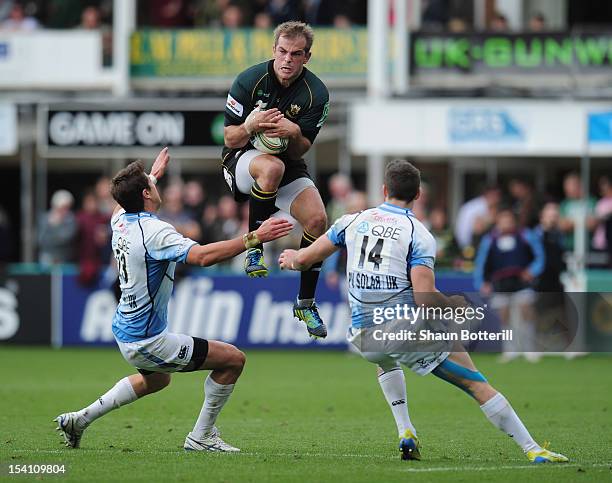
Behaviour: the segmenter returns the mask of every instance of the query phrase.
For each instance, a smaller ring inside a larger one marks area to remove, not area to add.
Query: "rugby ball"
[[[264,153],[271,154],[277,154],[281,153],[287,149],[288,145],[288,138],[274,137],[270,137],[266,136],[263,132],[258,132],[253,135],[251,139],[251,143],[254,148]]]

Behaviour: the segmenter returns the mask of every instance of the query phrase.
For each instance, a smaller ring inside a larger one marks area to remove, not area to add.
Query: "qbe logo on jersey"
[[[480,144],[484,145],[499,144],[524,144],[526,140],[526,119],[521,119],[521,114],[506,108],[488,107],[476,108],[451,108],[448,113],[448,140],[454,144]]]

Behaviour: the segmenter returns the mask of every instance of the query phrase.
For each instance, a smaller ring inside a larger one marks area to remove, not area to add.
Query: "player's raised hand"
[[[169,151],[168,147],[164,147],[160,152],[154,162],[150,174],[159,180],[164,174],[166,168],[170,159]]]
[[[293,249],[285,249],[280,255],[278,261],[281,269],[286,270],[296,270],[294,267],[294,261],[297,255],[298,251]]]
[[[258,239],[262,242],[267,242],[287,235],[292,230],[293,226],[289,221],[283,219],[271,218],[263,222],[259,228],[255,232]]]

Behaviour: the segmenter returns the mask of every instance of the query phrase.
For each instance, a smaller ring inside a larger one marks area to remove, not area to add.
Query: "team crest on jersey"
[[[366,233],[368,232],[369,228],[369,224],[367,221],[363,221],[365,222],[360,223],[357,228],[357,232],[361,234]]]
[[[296,104],[291,104],[289,109],[285,112],[286,115],[290,117],[296,117],[299,113],[302,107]]]

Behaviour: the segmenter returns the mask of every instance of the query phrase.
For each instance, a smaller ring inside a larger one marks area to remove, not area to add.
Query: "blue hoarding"
[[[588,133],[589,143],[600,144],[612,144],[612,111],[606,111],[608,112],[588,113]]]

